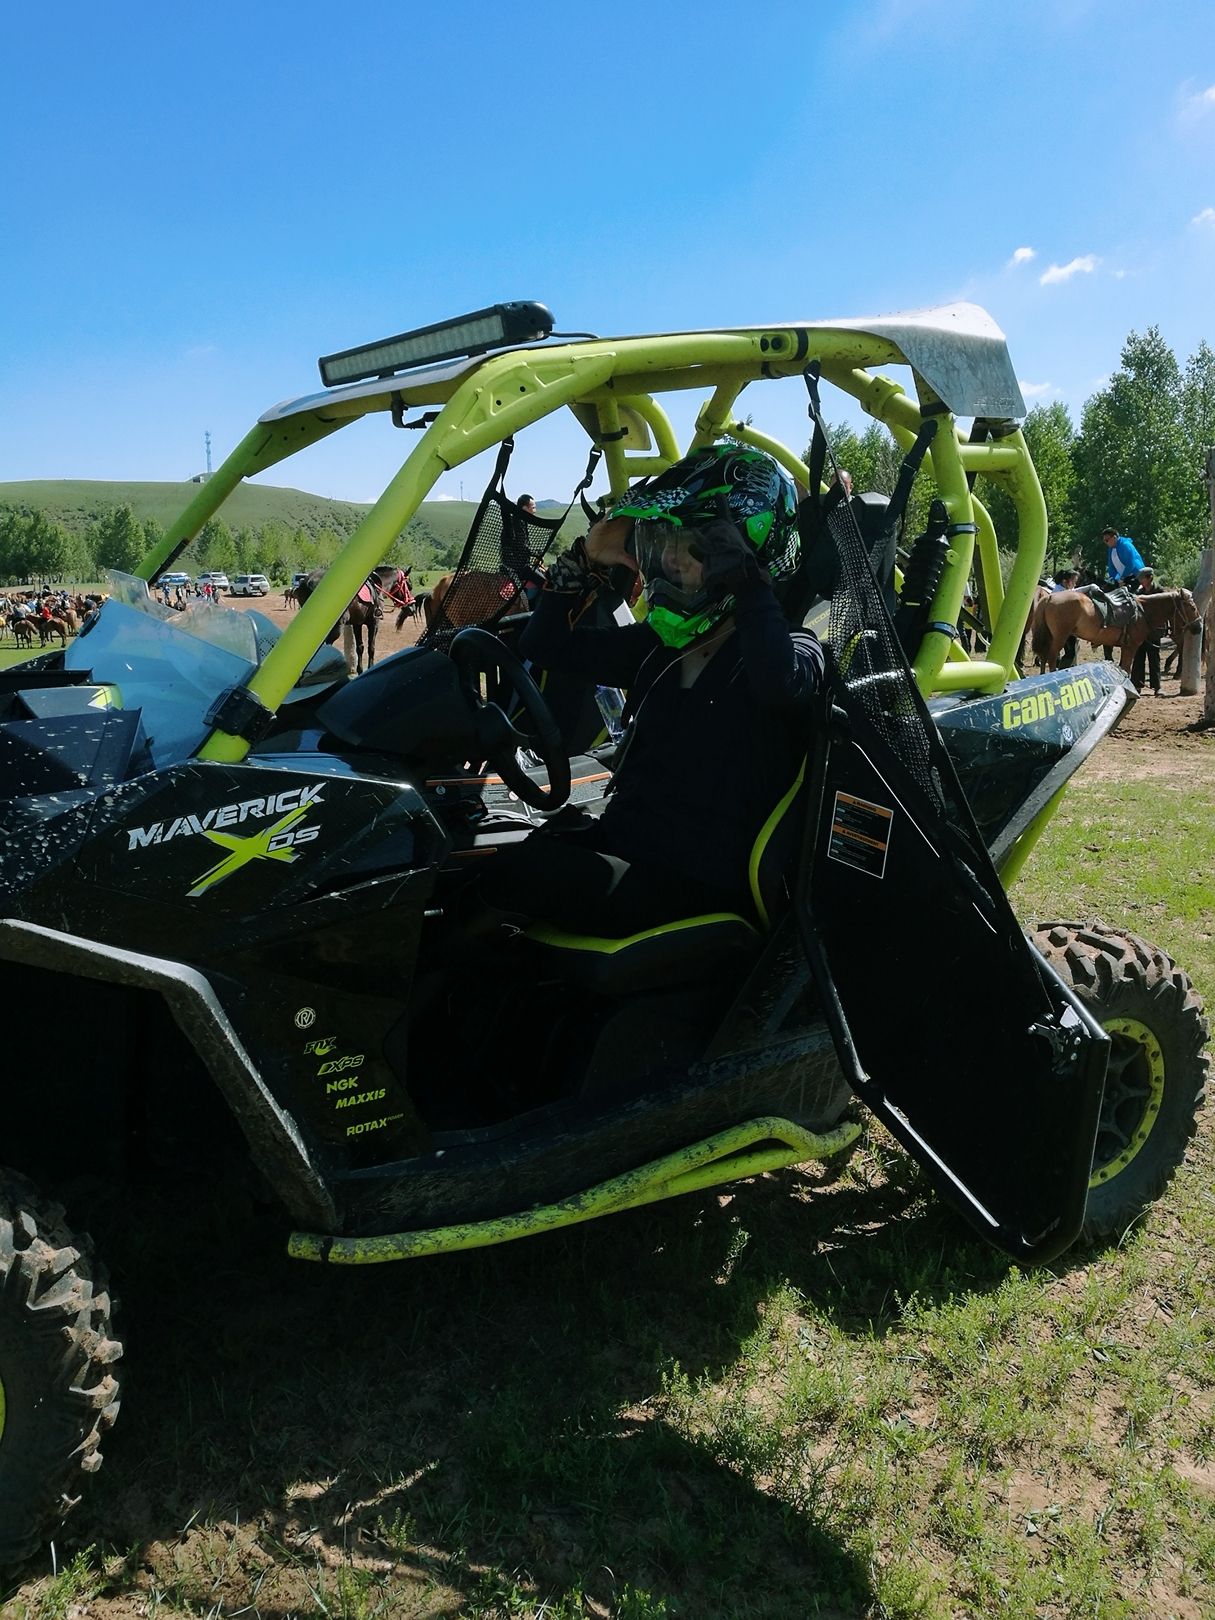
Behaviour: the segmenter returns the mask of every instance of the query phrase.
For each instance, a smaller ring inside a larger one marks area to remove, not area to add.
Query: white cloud
[[[439,492],[433,492],[426,498],[431,501],[457,501],[459,497],[451,494]]]
[[[1194,93],[1183,86],[1181,93],[1181,113],[1184,118],[1193,118],[1215,111],[1215,83]]]
[[[1019,379],[1019,384],[1022,394],[1026,398],[1034,398],[1058,391],[1055,385],[1049,382],[1039,383],[1032,383]]]
[[[1008,262],[1008,267],[1014,267],[1032,260],[1036,257],[1036,250],[1028,246],[1021,246],[1016,249]]]
[[[1215,227],[1215,207],[1208,206],[1204,208],[1190,220],[1191,226],[1202,227],[1206,226]]]
[[[1080,273],[1090,274],[1094,271],[1099,261],[1095,255],[1087,254],[1073,259],[1063,266],[1053,264],[1039,278],[1039,283],[1044,286],[1065,282]]]

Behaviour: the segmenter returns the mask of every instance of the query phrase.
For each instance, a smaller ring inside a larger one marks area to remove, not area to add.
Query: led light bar
[[[367,345],[320,358],[318,363],[323,384],[329,387],[380,377],[389,377],[401,371],[449,359],[462,357],[547,338],[553,329],[553,317],[544,305],[534,302],[511,302],[494,306]]]

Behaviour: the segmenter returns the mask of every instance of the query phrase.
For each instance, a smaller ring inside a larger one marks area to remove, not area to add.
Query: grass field
[[[148,1192],[124,1210],[114,1239],[135,1375],[105,1466],[64,1541],[0,1602],[3,1619],[194,1615],[343,1617],[751,1620],[945,1620],[957,1616],[1025,1620],[1202,1620],[1215,1610],[1215,1157],[1209,1120],[1163,1201],[1120,1245],[1025,1274],[970,1236],[932,1197],[912,1164],[875,1128],[841,1173],[797,1169],[503,1248],[351,1275],[294,1267],[282,1257],[280,1234],[244,1202]],[[1116,736],[1077,779],[1013,897],[1024,919],[1100,915],[1142,930],[1187,966],[1208,1003],[1215,995],[1215,744],[1193,738],[1187,747]],[[983,1082],[983,1052],[949,1053]],[[942,1040],[948,1052],[949,996],[942,986]]]

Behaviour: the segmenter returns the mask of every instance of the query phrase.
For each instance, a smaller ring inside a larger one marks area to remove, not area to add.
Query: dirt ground
[[[1122,717],[1114,733],[1096,749],[1081,769],[1090,777],[1125,780],[1131,778],[1167,775],[1191,768],[1210,769],[1215,761],[1215,731],[1191,730],[1203,717],[1203,694],[1182,697],[1178,677],[1162,678],[1161,695],[1158,699],[1147,689]]]
[[[415,644],[422,630],[421,616],[407,619],[401,631],[396,630],[396,611],[385,614],[378,627],[376,648],[377,658],[382,658]],[[244,598],[224,597],[223,606],[239,609],[255,609],[284,629],[297,610],[286,603],[283,593],[277,589],[265,598]]]

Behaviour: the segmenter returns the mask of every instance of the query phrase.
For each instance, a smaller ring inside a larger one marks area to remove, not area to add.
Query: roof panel
[[[895,346],[900,354],[957,417],[984,416],[999,419],[1021,419],[1027,413],[1002,330],[979,305],[961,302],[943,306],[870,317],[851,317],[829,320],[769,322],[765,325],[711,329],[705,335],[766,331],[808,330],[819,333],[843,332],[867,334]],[[436,387],[446,390],[462,376],[480,366],[490,356],[480,355],[405,372],[391,378],[366,381],[286,400],[265,412],[259,420],[268,423],[313,411],[362,405],[364,410],[388,408],[393,392],[403,391],[422,404]],[[646,337],[695,337],[696,332],[650,334],[578,341],[580,347],[638,341]],[[550,341],[539,345],[521,345],[517,351],[497,350],[494,354],[568,346]]]

